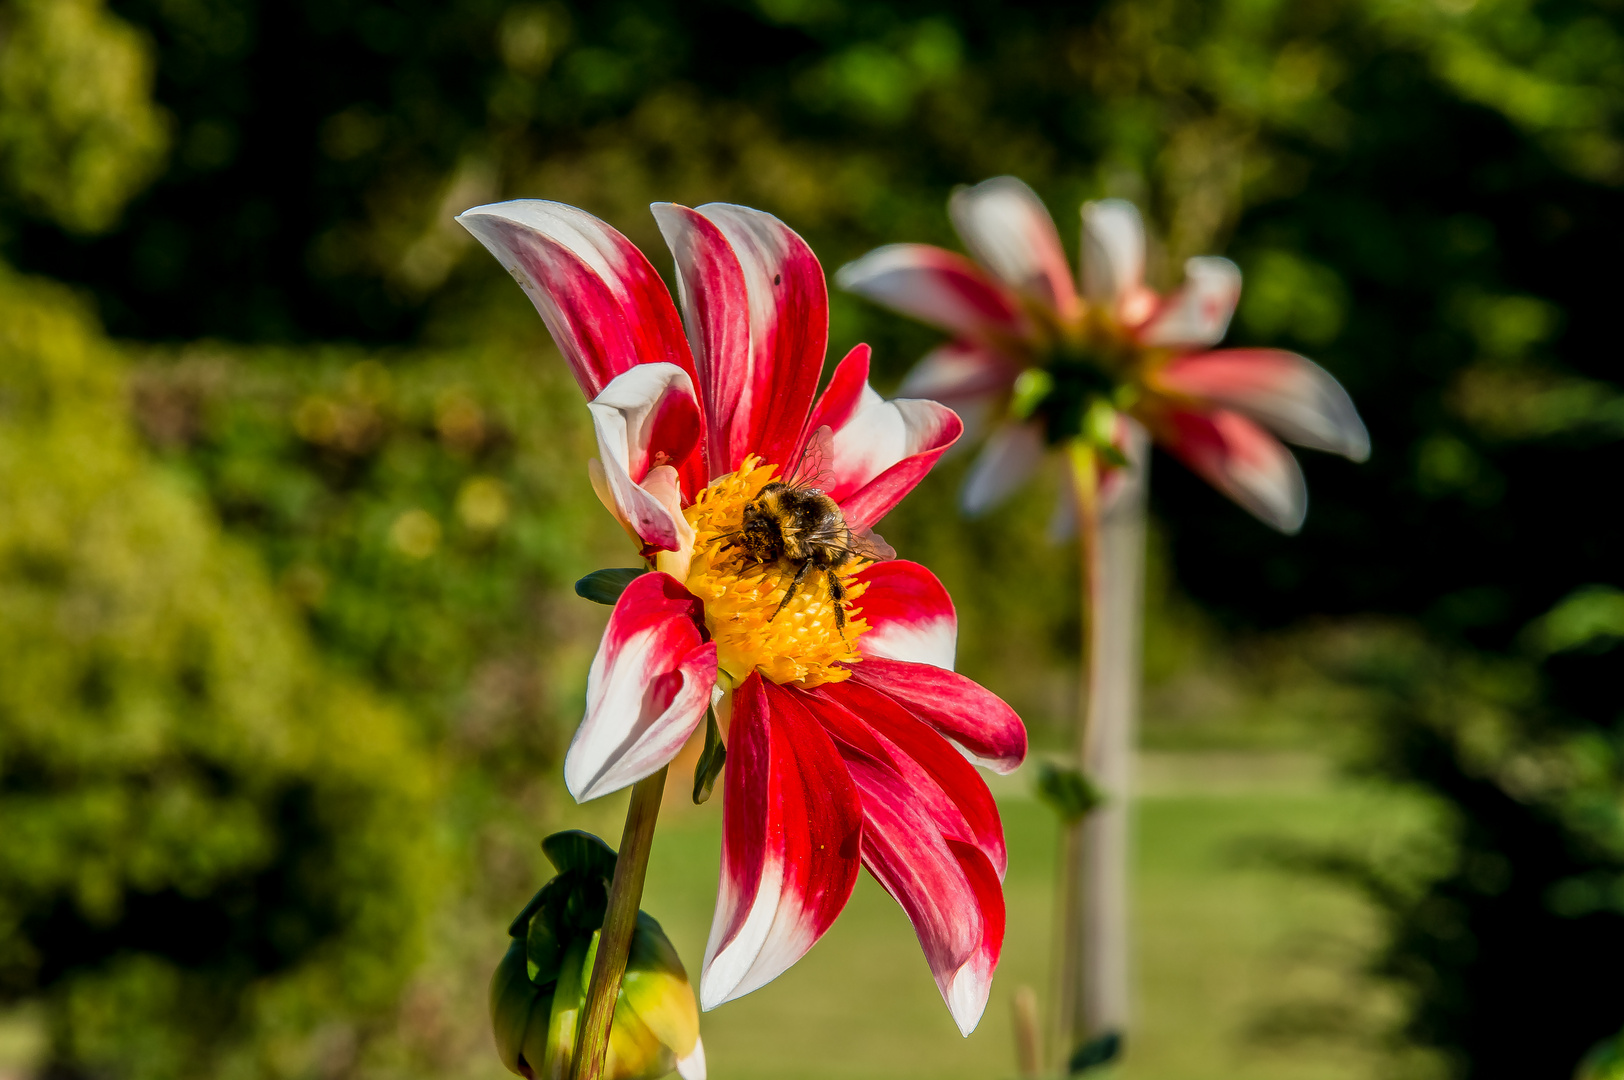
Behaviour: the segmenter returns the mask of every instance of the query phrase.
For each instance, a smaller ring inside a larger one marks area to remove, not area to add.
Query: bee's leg
[[[794,596],[812,566],[812,561],[808,560],[801,567],[791,582],[782,600],[768,621],[772,621],[784,608]]]
[[[846,597],[846,590],[835,569],[830,568],[827,573],[830,595],[834,608],[835,619],[838,630],[844,640],[844,628],[846,624],[846,616],[843,604]]]

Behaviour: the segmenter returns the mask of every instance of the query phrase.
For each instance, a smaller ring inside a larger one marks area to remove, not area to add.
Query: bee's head
[[[769,484],[756,498],[746,505],[743,511],[738,543],[754,560],[766,562],[777,559],[783,552],[784,541],[780,517],[782,510],[780,504],[784,487],[780,484]]]

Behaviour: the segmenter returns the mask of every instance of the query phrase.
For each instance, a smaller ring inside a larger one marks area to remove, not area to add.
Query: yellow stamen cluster
[[[746,507],[772,478],[777,469],[750,456],[739,471],[719,479],[699,494],[683,514],[695,531],[694,550],[685,586],[703,601],[707,626],[717,646],[719,667],[737,684],[757,670],[776,683],[808,687],[847,679],[851,672],[843,667],[861,660],[853,644],[868,627],[861,619],[848,617],[843,637],[835,622],[835,608],[826,574],[814,567],[802,580],[789,604],[777,610],[799,568],[783,559],[773,563],[756,562],[736,543]],[[847,590],[847,608],[867,587],[851,576],[868,563],[854,559],[839,575]]]

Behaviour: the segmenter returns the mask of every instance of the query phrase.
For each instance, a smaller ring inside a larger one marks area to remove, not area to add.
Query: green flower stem
[[[1091,950],[1086,948],[1084,927],[1087,919],[1085,817],[1064,824],[1062,839],[1062,870],[1057,908],[1059,950],[1057,954],[1055,1028],[1051,1046],[1062,1076],[1072,1050],[1087,1036],[1083,999]],[[1075,764],[1085,777],[1091,776],[1089,749],[1093,740],[1093,642],[1095,631],[1095,598],[1098,592],[1098,461],[1093,448],[1080,438],[1068,444],[1077,516],[1080,581],[1080,661],[1081,683],[1075,740]]]
[[[667,767],[634,784],[607,905],[607,909],[580,1023],[570,1080],[600,1080],[604,1070],[612,1019],[626,965],[644,887],[646,872],[667,772]]]
[[[1133,450],[1118,482],[1123,485],[1106,513],[1099,503],[1099,479],[1105,465],[1095,447],[1080,438],[1070,445],[1076,494],[1082,579],[1082,691],[1074,763],[1102,798],[1102,803],[1066,830],[1061,888],[1055,1054],[1064,1073],[1081,1047],[1120,1035],[1128,1022],[1128,796],[1141,673],[1146,473],[1149,458],[1142,445]]]

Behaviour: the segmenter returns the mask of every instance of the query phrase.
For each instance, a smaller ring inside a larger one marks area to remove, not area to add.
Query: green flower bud
[[[627,1001],[624,978],[621,991],[617,996],[603,1075],[606,1080],[653,1080],[670,1072],[675,1064],[675,1055],[647,1026]],[[601,934],[595,933],[583,959],[580,975],[581,991],[583,998],[591,975]]]
[[[699,1013],[694,993],[678,954],[656,920],[640,911],[621,991],[621,1003],[630,1007],[652,1034],[674,1054],[676,1066],[686,1080],[704,1076],[704,1056],[699,1034]]]
[[[614,852],[596,838],[584,833],[560,833],[545,840],[544,849],[559,872],[526,906],[508,928],[512,940],[491,981],[490,1008],[498,1054],[507,1069],[530,1080],[568,1080],[579,1022],[591,976],[605,910],[607,886],[614,870]],[[655,1080],[676,1068],[685,1080],[704,1080],[705,1068],[695,997],[677,953],[655,920],[640,911],[612,1020],[604,1074],[605,1080]]]
[[[522,1047],[534,1013],[544,1021],[548,1010],[548,998],[531,981],[527,973],[524,943],[514,939],[493,975],[490,988],[490,1007],[493,1029],[499,1056],[508,1070],[529,1078],[534,1075],[522,1061]]]
[[[556,986],[551,998],[551,1007],[544,1026],[539,1022],[540,1016],[532,1020],[531,1031],[540,1034],[537,1045],[534,1049],[535,1059],[543,1063],[541,1071],[535,1074],[538,1080],[568,1080],[575,1047],[578,1022],[585,1000],[586,980],[590,978],[589,955],[589,942],[585,939],[577,939],[568,946],[561,962]]]

